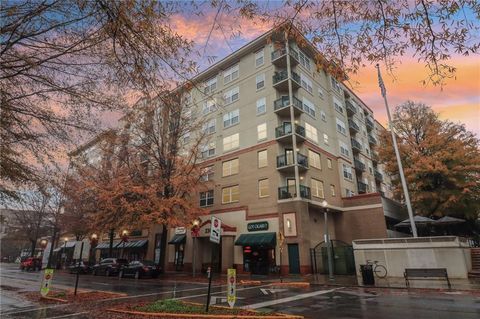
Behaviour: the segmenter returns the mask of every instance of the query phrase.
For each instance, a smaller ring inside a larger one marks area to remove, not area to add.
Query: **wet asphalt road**
[[[431,292],[407,291],[402,289],[384,290],[335,287],[337,288],[314,285],[308,288],[279,287],[269,284],[259,286],[237,286],[237,306],[268,311],[275,311],[306,316],[304,318],[393,318],[412,318],[416,319],[429,318],[439,319],[456,318],[480,318],[480,294],[473,294],[458,292]],[[0,283],[2,287],[0,294],[0,318],[91,318],[87,309],[74,311],[66,305],[36,305],[25,301],[17,295],[19,291],[38,291],[40,284],[40,273],[30,273],[20,272],[16,266],[1,264],[0,269]],[[132,299],[145,300],[176,298],[196,302],[204,303],[206,298],[206,283],[194,283],[176,282],[171,278],[136,280],[86,275],[81,277],[79,288],[123,292],[130,295],[122,300],[127,301]],[[54,284],[60,287],[73,287],[75,275],[55,273]],[[212,304],[226,305],[225,294],[225,286],[218,285],[213,288]]]

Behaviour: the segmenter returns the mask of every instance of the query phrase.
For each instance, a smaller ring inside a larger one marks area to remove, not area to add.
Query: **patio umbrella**
[[[435,222],[434,220],[427,217],[417,215],[415,216],[414,217],[414,221],[416,225],[421,226],[425,226],[429,224],[431,224]],[[403,221],[393,226],[396,227],[410,227],[410,219],[407,219]]]
[[[463,219],[457,218],[449,216],[445,216],[439,219],[434,222],[435,225],[450,225],[463,223],[466,221]]]

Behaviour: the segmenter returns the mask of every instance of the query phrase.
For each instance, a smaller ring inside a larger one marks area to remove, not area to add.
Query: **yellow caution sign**
[[[227,292],[227,302],[232,309],[234,305],[236,300],[236,270],[234,269],[228,269],[227,272],[227,283],[228,287]]]

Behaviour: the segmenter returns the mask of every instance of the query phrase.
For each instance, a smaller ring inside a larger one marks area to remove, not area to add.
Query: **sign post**
[[[234,269],[228,269],[227,272],[227,283],[228,287],[227,294],[227,301],[231,309],[234,305],[236,300],[236,270]]]
[[[76,267],[77,269],[76,274],[76,278],[74,290],[74,294],[76,297],[77,293],[77,290],[79,278],[80,270],[80,266],[82,262],[82,258],[84,245],[84,241],[81,241],[81,246],[79,255],[79,259],[76,262]]]
[[[220,244],[221,232],[221,220],[213,216],[211,218],[211,222],[210,241],[215,244]],[[215,246],[212,246],[211,253],[211,264],[208,271],[207,272],[209,280],[207,296],[206,307],[206,312],[208,313],[209,306],[210,302],[211,288],[211,283],[213,275],[213,271],[214,249]]]
[[[53,274],[54,270],[50,268],[46,268],[42,280],[41,290],[40,291],[41,295],[45,297],[48,293],[49,292],[53,276]]]

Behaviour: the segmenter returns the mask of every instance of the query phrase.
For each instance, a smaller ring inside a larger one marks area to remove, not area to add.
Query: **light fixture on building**
[[[128,231],[127,230],[123,230],[122,232],[122,236],[124,236],[128,235]]]
[[[300,176],[300,180],[303,180],[305,178],[302,176]]]
[[[98,238],[97,234],[93,233],[91,236],[91,239],[96,240]]]
[[[322,207],[326,208],[328,206],[328,202],[325,200],[323,200],[321,204],[322,206]]]

